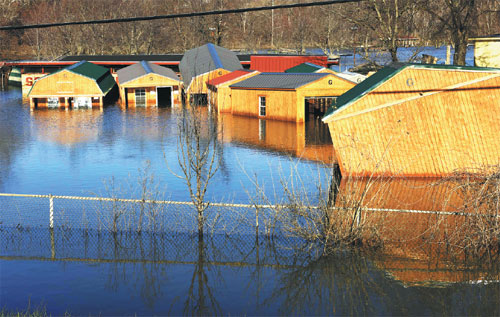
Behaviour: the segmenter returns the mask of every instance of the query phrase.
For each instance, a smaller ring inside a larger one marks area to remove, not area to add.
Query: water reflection
[[[281,121],[258,119],[221,113],[218,120],[222,122],[224,129],[221,138],[224,142],[231,142],[239,144],[248,145],[268,150],[275,151],[308,160],[316,161],[328,164],[334,162],[334,153],[327,125],[317,120],[309,120],[304,123],[297,123]]]
[[[353,252],[342,252],[310,262],[291,250],[294,244],[293,240],[282,240],[277,243],[252,236],[213,236],[200,239],[197,234],[165,233],[120,233],[116,234],[87,230],[21,230],[13,228],[0,231],[1,244],[0,257],[4,270],[0,278],[5,287],[18,282],[19,274],[10,274],[15,268],[5,264],[31,261],[39,267],[49,266],[54,261],[63,263],[68,270],[57,272],[55,284],[67,280],[73,271],[71,267],[79,266],[81,277],[93,280],[93,292],[104,301],[120,298],[118,306],[106,305],[99,308],[102,314],[117,314],[131,311],[140,314],[210,315],[219,314],[341,315],[418,314],[482,314],[495,315],[499,313],[498,299],[500,295],[498,268],[494,271],[480,273],[472,271],[460,275],[465,278],[440,284],[399,282],[397,272],[401,263],[399,259],[380,258]],[[35,271],[26,278],[24,293],[45,294],[49,298],[59,292],[59,287],[49,287],[36,281],[44,278]],[[66,304],[63,308],[74,314],[86,314],[97,311],[80,304],[76,299],[82,295],[77,287],[63,299]],[[420,279],[439,274],[435,269],[416,265],[411,261],[405,261],[406,274],[414,279]],[[48,311],[58,313],[57,309],[47,305]],[[83,268],[78,264],[83,262],[89,264]],[[43,291],[38,289],[36,285],[43,285]]]
[[[103,120],[103,113],[99,110],[74,110],[70,111],[58,110],[41,110],[31,112],[33,119],[33,129],[32,134],[36,135],[39,140],[43,141],[56,143],[62,145],[72,145],[87,142],[96,141],[102,128]]]

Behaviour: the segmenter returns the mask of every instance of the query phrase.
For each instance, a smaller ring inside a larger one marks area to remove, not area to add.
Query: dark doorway
[[[172,88],[170,87],[160,87],[162,88],[157,88],[157,103],[158,107],[171,107],[172,105]]]

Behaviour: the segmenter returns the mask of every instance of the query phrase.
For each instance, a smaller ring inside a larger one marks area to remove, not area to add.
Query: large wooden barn
[[[111,102],[117,97],[111,92],[116,85],[115,81],[108,69],[85,61],[82,61],[75,64],[43,77],[36,80],[28,94],[31,109],[38,108],[83,108],[102,107],[106,103]]]
[[[332,74],[326,73],[298,74],[276,73],[262,73],[238,83],[231,85],[232,113],[238,115],[242,115],[267,119],[301,122],[305,122],[307,114],[317,114],[321,112],[321,108],[325,109],[333,100],[354,86],[355,84]]]
[[[229,86],[259,74],[259,71],[237,70],[217,78],[207,81],[208,95],[208,100],[211,106],[215,107],[218,113],[230,113],[232,108],[231,95],[231,90]]]
[[[120,95],[120,102],[122,106],[127,107],[172,106],[179,98],[179,92],[180,82],[179,78],[174,71],[169,68],[161,66],[146,61],[142,61],[138,63],[124,68],[117,71],[117,77]]]
[[[184,85],[184,91],[189,98],[194,97],[202,100],[207,98],[207,81],[214,79],[236,70],[242,69],[242,66],[236,54],[229,50],[210,43],[193,49],[186,52],[180,62],[179,67]]]
[[[343,176],[371,176],[375,175],[390,176],[443,176],[451,174],[458,170],[482,168],[500,163],[500,69],[437,65],[411,64],[394,64],[379,71],[337,99],[336,108],[331,108],[322,120],[329,125],[333,144]]]

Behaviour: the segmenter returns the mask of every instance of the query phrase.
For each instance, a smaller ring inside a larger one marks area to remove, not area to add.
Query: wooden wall
[[[474,57],[475,65],[481,67],[491,67],[500,68],[500,39],[497,40],[487,41],[480,40],[475,42]]]
[[[95,81],[86,77],[64,70],[63,71],[41,78],[34,84],[28,97],[66,96],[101,96],[103,95],[99,87]]]
[[[266,119],[282,120],[286,121],[305,122],[305,97],[326,97],[339,96],[354,86],[355,84],[333,75],[328,75],[316,81],[301,87],[296,90],[285,90],[245,89],[231,88],[231,96],[232,114],[259,117],[259,96],[266,96]]]
[[[189,94],[206,94],[208,93],[207,84],[206,86],[207,81],[211,80],[224,75],[230,73],[230,71],[220,68],[204,74],[201,74],[196,77],[193,77],[193,78],[187,89],[186,93]]]
[[[146,90],[146,106],[156,106],[157,95],[155,93],[151,95],[151,91],[156,92],[156,87],[172,87],[173,101],[175,102],[179,102],[179,93],[180,81],[176,80],[156,74],[152,73],[128,82],[124,84],[119,84],[120,94],[120,102],[122,106],[125,106],[125,89],[127,89],[127,99],[129,107],[135,107],[135,88],[140,88]]]
[[[344,176],[394,175],[398,176],[441,176],[451,174],[457,170],[500,164],[500,73],[435,69],[420,69],[408,67],[374,90],[342,110],[338,111],[327,120],[333,143],[342,172]]]
[[[246,75],[227,82],[221,84],[217,86],[217,91],[212,93],[210,97],[213,106],[215,106],[219,113],[232,113],[232,101],[231,94],[232,92],[229,86],[242,81],[259,74],[259,72],[253,72]]]

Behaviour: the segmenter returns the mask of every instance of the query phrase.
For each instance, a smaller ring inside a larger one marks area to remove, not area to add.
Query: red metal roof
[[[244,70],[237,70],[222,76],[213,79],[208,81],[207,84],[212,86],[216,86],[218,85],[248,74],[252,71]]]
[[[291,68],[300,64],[308,62],[325,67],[328,67],[328,59],[326,55],[295,56],[280,56],[258,55],[251,55],[251,64],[250,69],[255,70],[262,72],[283,72],[287,69]]]

